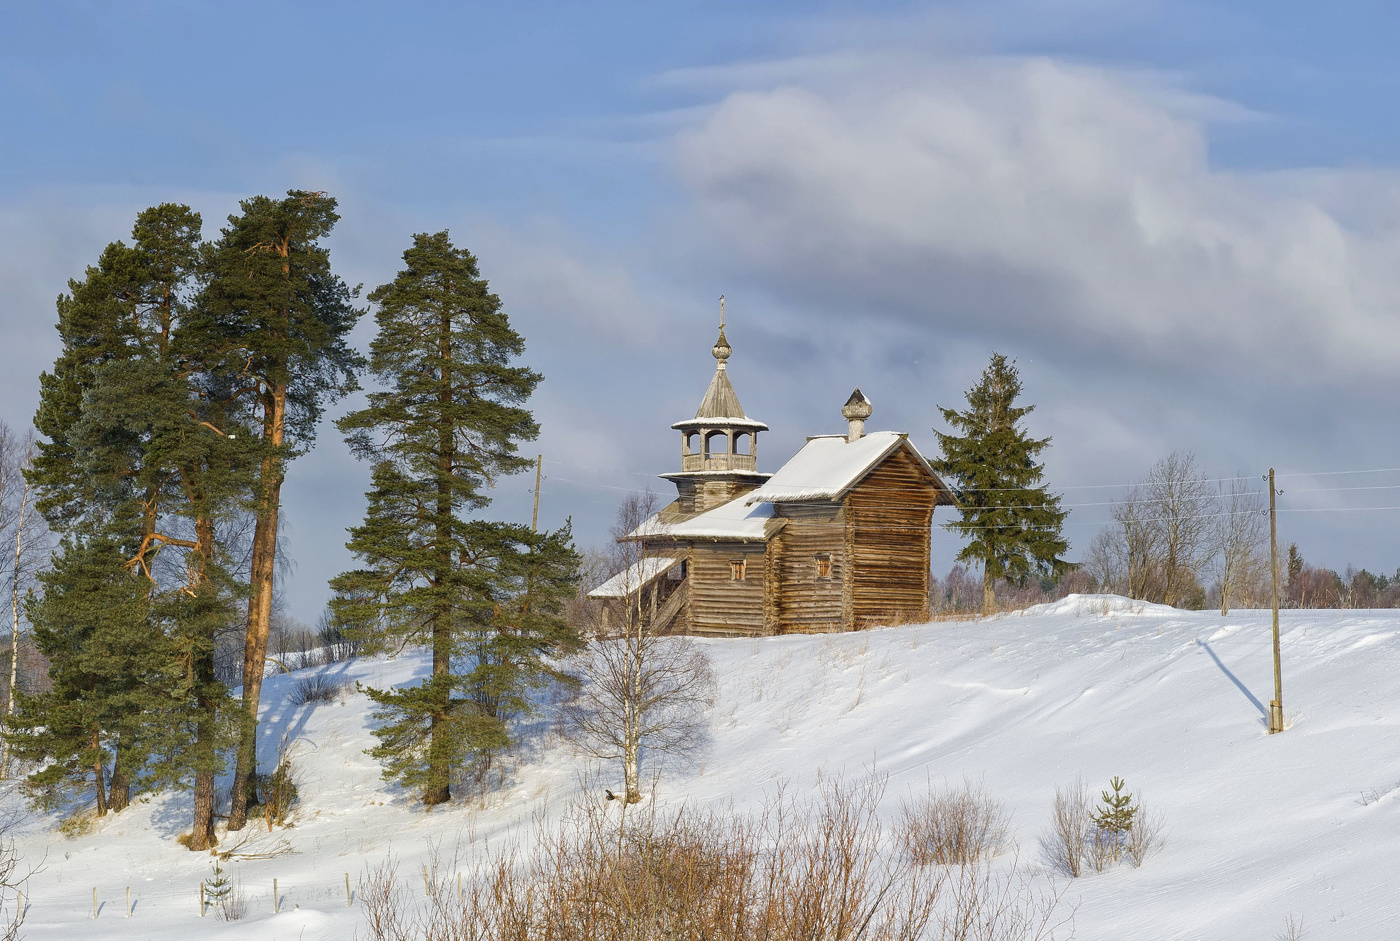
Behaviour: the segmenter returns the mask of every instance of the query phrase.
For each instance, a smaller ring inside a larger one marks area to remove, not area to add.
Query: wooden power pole
[[[542,461],[542,454],[538,454],[537,459],[536,478],[534,490],[534,503],[532,519],[532,532],[537,532],[539,500],[539,492],[541,483]]]
[[[1279,579],[1276,516],[1275,470],[1271,467],[1268,474],[1269,492],[1270,535],[1272,598],[1272,634],[1274,677],[1274,698],[1270,704],[1268,730],[1271,735],[1283,731],[1283,714],[1279,617]]]

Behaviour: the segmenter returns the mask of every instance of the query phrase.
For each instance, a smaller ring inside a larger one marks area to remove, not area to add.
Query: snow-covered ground
[[[837,771],[858,777],[870,766],[889,776],[886,811],[895,814],[901,794],[972,777],[1009,805],[1023,858],[1037,858],[1055,787],[1082,774],[1095,793],[1117,774],[1167,820],[1168,844],[1140,869],[1124,867],[1074,880],[1078,939],[1271,939],[1290,913],[1303,917],[1307,939],[1400,939],[1400,612],[1288,611],[1282,616],[1285,699],[1291,730],[1269,737],[1262,719],[1273,689],[1268,612],[1183,612],[1106,596],[1072,597],[1062,602],[983,621],[951,621],[842,635],[703,641],[721,681],[710,746],[702,760],[661,777],[659,800],[757,807],[779,778],[798,791]],[[89,835],[68,839],[52,831],[53,819],[27,818],[18,839],[25,861],[45,863],[29,885],[25,936],[33,939],[202,937],[275,941],[346,939],[360,926],[358,906],[346,907],[345,883],[393,850],[411,875],[432,840],[500,842],[527,833],[533,813],[574,796],[581,766],[560,745],[541,743],[524,753],[503,787],[481,799],[424,812],[379,778],[379,768],[363,751],[373,742],[366,699],[351,690],[341,703],[292,707],[285,696],[301,674],[270,678],[264,688],[262,763],[270,763],[283,733],[296,743],[302,799],[293,827],[270,835],[251,826],[244,853],[287,848],[286,854],[230,864],[250,899],[249,915],[239,923],[199,917],[198,885],[209,872],[209,856],[187,852],[173,841],[188,824],[188,796],[160,796],[100,823]],[[421,657],[359,661],[325,667],[330,674],[375,685],[407,682],[423,669]],[[272,914],[272,879],[278,880],[282,912]],[[135,913],[125,919],[125,887],[130,885]],[[91,921],[93,888],[102,909]]]

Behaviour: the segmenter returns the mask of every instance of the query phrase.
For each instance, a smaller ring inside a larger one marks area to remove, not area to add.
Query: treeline
[[[1204,475],[1192,454],[1177,452],[1155,463],[1141,482],[1130,487],[1112,506],[1112,522],[1097,534],[1086,551],[1082,563],[1018,580],[997,579],[990,586],[1000,608],[1017,608],[1060,599],[1071,593],[1105,592],[1186,609],[1218,608],[1223,614],[1233,607],[1260,608],[1272,605],[1267,494],[1250,474],[1215,480]],[[1296,543],[1280,549],[1280,605],[1295,608],[1400,608],[1400,569],[1391,577],[1349,567],[1342,574],[1306,563]],[[932,609],[940,613],[964,613],[985,609],[983,578],[957,565],[945,577],[932,580]]]
[[[432,676],[417,688],[368,692],[380,706],[379,756],[389,777],[422,790],[428,804],[448,798],[449,774],[510,744],[510,722],[528,706],[527,690],[548,673],[543,657],[574,642],[558,613],[576,581],[578,561],[567,526],[553,534],[481,519],[491,481],[525,467],[517,446],[539,432],[524,404],[542,377],[515,362],[525,347],[467,251],[453,247],[446,232],[416,236],[396,281],[371,292],[379,331],[366,359],[347,340],[364,309],[333,268],[325,241],[339,218],[335,200],[323,193],[292,191],[283,198],[246,199],[214,240],[203,240],[201,217],[186,206],[165,203],[139,213],[129,243],[113,241],[57,301],[62,352],[42,383],[35,425],[40,437],[21,478],[57,542],[24,605],[37,650],[47,661],[46,683],[19,687],[4,738],[9,757],[28,764],[28,792],[37,801],[61,806],[86,793],[99,815],[124,808],[136,793],[172,787],[193,789],[190,850],[214,844],[216,808],[226,809],[229,830],[240,830],[260,803],[255,724],[270,641],[307,648],[311,638],[273,627],[281,489],[295,458],[312,447],[323,411],[355,388],[366,367],[377,383],[367,406],[338,421],[354,452],[373,466],[366,516],[349,545],[365,566],[336,578],[333,612],[315,638],[338,652],[423,645],[432,652]],[[222,799],[215,782],[231,769],[233,783]]]

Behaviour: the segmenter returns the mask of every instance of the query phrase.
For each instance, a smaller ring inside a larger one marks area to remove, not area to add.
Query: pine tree
[[[539,373],[513,363],[525,347],[467,251],[455,247],[446,232],[415,235],[396,280],[371,292],[379,331],[371,346],[371,370],[384,388],[368,395],[368,406],[337,422],[357,457],[374,462],[366,514],[347,544],[365,566],[333,579],[335,616],[377,650],[417,644],[432,651],[431,674],[420,686],[368,692],[379,708],[379,744],[370,753],[385,764],[384,776],[421,791],[428,806],[450,800],[449,775],[471,758],[483,758],[509,744],[509,716],[525,707],[524,691],[544,670],[543,655],[573,642],[558,613],[561,596],[576,577],[577,559],[567,532],[539,535],[522,526],[473,518],[491,502],[486,491],[499,477],[525,469],[530,462],[517,454],[518,443],[536,438],[538,427],[523,405],[540,381]]]
[[[64,346],[52,372],[41,377],[41,400],[35,423],[45,438],[29,475],[51,526],[83,540],[98,534],[123,547],[127,567],[143,576],[161,613],[154,623],[170,637],[181,678],[178,696],[188,706],[194,741],[168,758],[165,774],[192,777],[195,793],[191,849],[206,849],[213,840],[214,778],[220,769],[221,715],[228,692],[213,676],[214,637],[230,615],[231,584],[216,533],[218,521],[235,510],[246,480],[247,437],[232,424],[230,387],[204,357],[219,345],[191,326],[191,303],[201,266],[200,217],[182,205],[164,204],[141,212],[133,229],[133,246],[113,242],[59,302],[59,330]],[[118,778],[139,770],[117,756]]]
[[[956,479],[960,518],[946,525],[969,540],[957,557],[958,561],[980,563],[983,570],[983,615],[991,614],[994,606],[993,583],[1002,578],[1022,584],[1034,574],[1058,578],[1068,567],[1061,557],[1069,547],[1061,534],[1067,512],[1059,508],[1060,496],[1050,493],[1043,481],[1044,466],[1034,460],[1049,444],[1051,439],[1031,439],[1019,422],[1035,408],[1014,404],[1023,389],[1014,363],[995,352],[976,385],[966,392],[968,407],[965,411],[939,407],[945,421],[961,434],[936,432],[943,456],[931,464],[938,472]]]
[[[128,569],[125,555],[111,539],[99,537],[83,541],[68,538],[53,568],[40,576],[44,593],[31,601],[28,612],[38,649],[49,659],[50,690],[32,695],[19,694],[19,713],[10,719],[7,740],[17,756],[41,766],[26,780],[29,793],[43,806],[61,806],[74,791],[91,788],[97,816],[126,808],[134,785],[139,792],[164,781],[149,773],[154,755],[178,752],[181,745],[178,720],[185,704],[170,691],[179,686],[170,641],[158,627],[148,582]]]
[[[1099,808],[1092,814],[1092,819],[1100,834],[1113,842],[1113,857],[1115,861],[1119,858],[1122,842],[1131,829],[1138,809],[1131,793],[1122,793],[1126,783],[1115,775],[1110,782],[1111,791],[1102,791]]]
[[[208,284],[199,299],[195,335],[203,337],[223,362],[213,373],[242,386],[240,399],[260,445],[252,502],[255,521],[250,560],[239,745],[230,803],[229,830],[239,830],[245,825],[249,800],[256,802],[256,726],[271,618],[281,489],[288,461],[311,446],[323,407],[356,388],[355,375],[362,362],[346,341],[361,312],[352,305],[355,294],[331,270],[328,250],[321,243],[338,220],[335,200],[323,193],[291,191],[281,201],[260,196],[245,200],[209,251]]]

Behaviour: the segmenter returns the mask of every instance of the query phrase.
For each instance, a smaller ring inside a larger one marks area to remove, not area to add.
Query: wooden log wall
[[[752,635],[765,633],[766,546],[762,543],[727,543],[711,544],[696,542],[691,548],[689,574],[689,628],[693,633],[715,635]],[[732,580],[730,563],[737,560],[746,560],[745,580]]]
[[[929,618],[930,525],[938,494],[917,462],[902,449],[889,457],[846,496],[846,515],[850,553],[850,616],[854,630],[878,624],[920,621]]]
[[[774,540],[772,568],[777,578],[776,611],[770,613],[769,624],[776,624],[778,632],[814,633],[844,630],[844,587],[847,575],[845,540],[846,521],[844,508],[840,504],[823,501],[811,503],[786,503],[776,505],[779,515],[788,519],[786,526]],[[817,557],[820,553],[830,557],[831,570],[828,578],[818,578]]]

